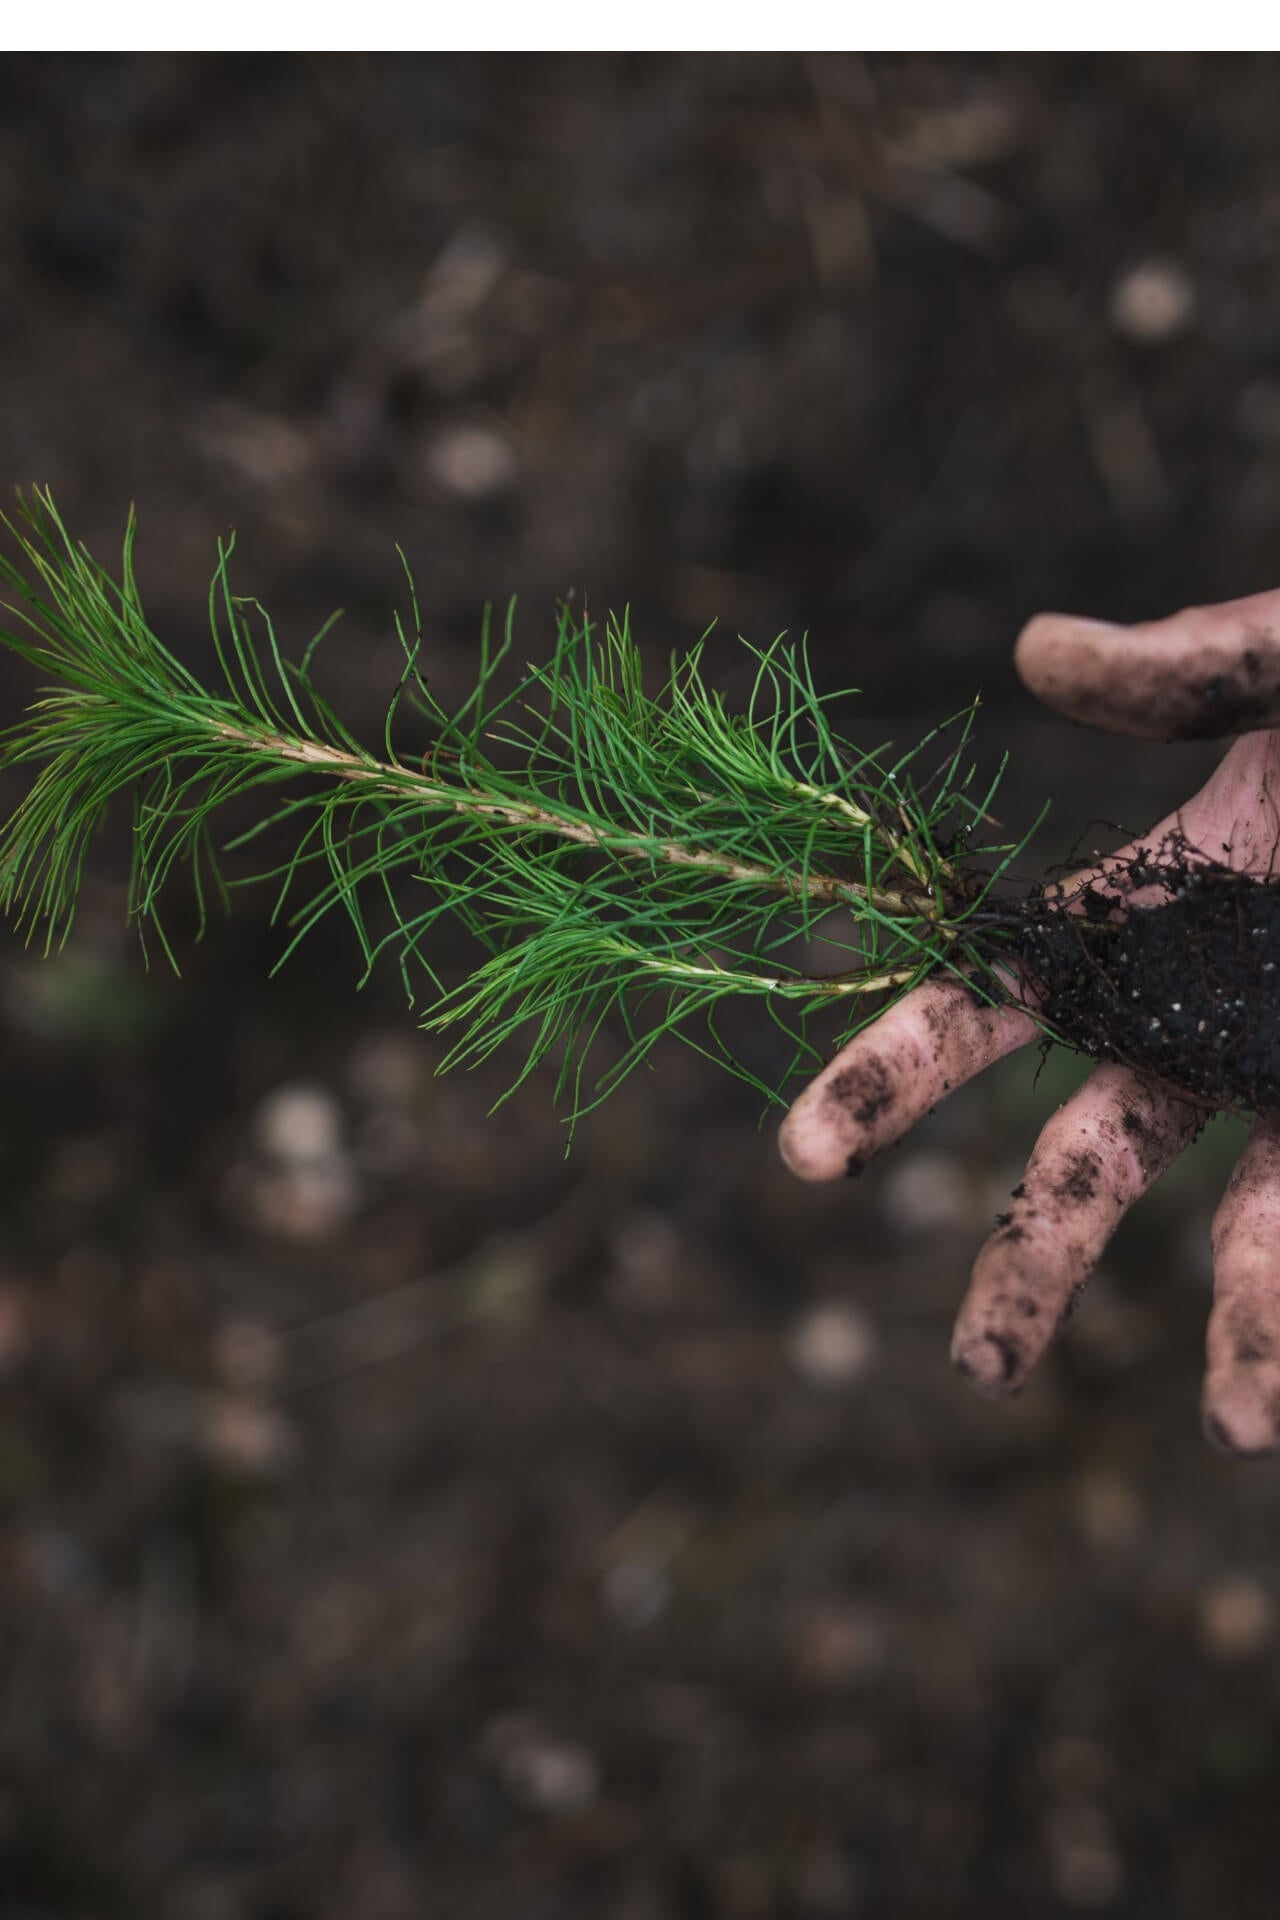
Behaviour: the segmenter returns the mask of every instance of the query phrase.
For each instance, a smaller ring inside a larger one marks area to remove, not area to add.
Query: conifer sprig
[[[734,714],[704,676],[702,645],[673,660],[663,685],[650,693],[626,617],[602,627],[564,609],[547,662],[513,672],[511,616],[498,636],[485,624],[474,691],[451,713],[432,692],[411,579],[409,620],[395,619],[405,662],[377,752],[355,739],[316,688],[312,666],[329,621],[295,664],[285,657],[266,611],[230,586],[231,541],[220,547],[208,603],[218,682],[206,687],[163,643],[144,617],[133,564],[135,524],[130,514],[118,580],[69,537],[48,493],[37,491],[6,524],[17,552],[0,558],[6,597],[0,640],[35,666],[46,684],[22,721],[3,736],[0,765],[33,770],[32,784],[0,835],[0,904],[29,932],[43,922],[48,947],[66,939],[93,833],[117,792],[133,796],[130,915],[173,958],[158,903],[175,865],[189,866],[202,919],[210,897],[228,898],[221,855],[239,853],[234,884],[269,880],[287,954],[333,908],[350,917],[367,965],[394,952],[411,1002],[431,995],[422,1022],[454,1037],[447,1063],[473,1063],[518,1039],[517,1085],[548,1054],[559,1058],[558,1088],[582,1112],[645,1058],[660,1035],[676,1031],[761,1087],[757,1075],[719,1039],[715,1015],[728,998],[754,997],[793,1038],[796,1067],[819,1059],[808,1025],[827,1014],[826,1046],[839,1043],[936,967],[961,967],[997,998],[991,962],[1009,920],[988,896],[1025,841],[978,844],[1004,764],[978,800],[964,758],[978,702],[904,752],[860,749],[836,732],[831,713],[843,696],[816,691],[803,644],[751,649],[755,681],[743,712]],[[450,913],[472,932],[481,957],[468,978],[446,983],[432,961],[433,930]],[[252,791],[263,805],[257,824],[220,849],[213,830],[218,809]],[[598,1080],[583,1078],[590,1043],[612,1015],[623,1038]],[[289,846],[264,872],[244,867],[251,842]],[[411,754],[398,743],[409,718],[417,731]],[[930,747],[938,757],[926,779],[917,768]],[[813,964],[819,942],[836,966]]]

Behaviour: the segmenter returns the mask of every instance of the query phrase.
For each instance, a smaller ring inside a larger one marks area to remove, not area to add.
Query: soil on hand
[[[1088,1055],[1120,1061],[1150,1071],[1213,1107],[1239,1106],[1257,1113],[1280,1106],[1280,1025],[1274,1015],[1280,936],[1280,887],[1214,863],[1195,861],[1184,851],[1158,871],[1171,891],[1166,903],[1116,918],[1116,894],[1092,887],[1084,891],[1081,912],[1036,912],[1018,936],[1019,956],[1043,989],[1043,1016],[1070,1046]],[[1146,877],[1137,862],[1130,876],[1141,883]]]

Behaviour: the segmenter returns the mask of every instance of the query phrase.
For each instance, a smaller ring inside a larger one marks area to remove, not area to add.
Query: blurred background
[[[853,1186],[808,1190],[786,1176],[755,1096],[677,1046],[580,1127],[570,1158],[545,1072],[490,1117],[514,1061],[442,1081],[389,972],[357,996],[354,942],[336,923],[270,981],[279,941],[251,900],[195,946],[189,902],[174,900],[183,979],[145,973],[121,915],[127,848],[121,819],[106,832],[73,942],[49,962],[7,938],[0,970],[0,1917],[19,1920],[841,1920],[844,1916],[1271,1915],[1280,1745],[1277,1478],[1212,1456],[1197,1421],[1211,1213],[1243,1129],[1222,1120],[1128,1219],[1052,1360],[1016,1404],[983,1404],[947,1368],[949,1325],[975,1251],[1077,1063],[1027,1053],[965,1088]],[[375,729],[396,665],[397,540],[414,565],[437,685],[467,683],[484,601],[521,595],[521,644],[535,654],[567,589],[633,613],[655,659],[719,621],[711,667],[733,688],[734,638],[809,630],[821,683],[860,686],[866,741],[910,740],[983,691],[979,762],[1012,756],[998,812],[1019,833],[1051,797],[1030,871],[1148,825],[1203,779],[1218,753],[1096,738],[1034,707],[1009,665],[1017,627],[1041,606],[1136,618],[1280,584],[1280,68],[1273,59],[682,57],[8,58],[0,63],[0,418],[7,483],[48,482],[75,533],[108,558],[134,499],[150,616],[185,659],[206,659],[203,601],[217,536],[239,528],[239,576],[295,646],[337,605],[348,609],[329,663],[348,719]],[[0,698],[12,718],[30,683],[6,662]]]

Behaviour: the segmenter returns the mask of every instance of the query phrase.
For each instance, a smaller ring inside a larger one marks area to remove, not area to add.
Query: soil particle
[[[1035,913],[1019,938],[1021,957],[1043,990],[1043,1013],[1067,1043],[1090,1056],[1112,1059],[1152,1072],[1202,1103],[1264,1111],[1280,1107],[1280,1020],[1275,1019],[1280,968],[1280,887],[1209,862],[1194,865],[1182,859],[1160,869],[1172,897],[1161,906],[1134,911],[1121,923],[1093,920],[1087,914]],[[1129,1107],[1120,1121],[1144,1161],[1155,1148],[1159,1128]],[[1090,1172],[1082,1163],[1071,1173],[1081,1192],[1096,1179],[1096,1155]]]
[[[1173,1155],[1189,1142],[1204,1124],[1204,1114],[1186,1103],[1178,1102],[1171,1112],[1144,1114],[1136,1108],[1127,1108],[1122,1112],[1120,1126],[1135,1152],[1144,1178],[1147,1182],[1161,1171]],[[1127,1197],[1120,1195],[1120,1204],[1127,1204]]]
[[[1248,1316],[1232,1329],[1234,1358],[1239,1364],[1249,1366],[1256,1365],[1273,1358],[1275,1350],[1274,1338],[1264,1325]]]
[[[1051,1189],[1054,1198],[1084,1205],[1094,1197],[1102,1164],[1097,1152],[1087,1149],[1081,1149],[1067,1156],[1064,1172]]]
[[[1189,702],[1188,710],[1171,715],[1169,738],[1183,740],[1214,738],[1273,726],[1280,702],[1280,654],[1272,634],[1258,634],[1256,647],[1246,648],[1228,670],[1215,668],[1187,681],[1184,696]]]
[[[1082,699],[1073,687],[1067,705],[1077,721],[1172,742],[1216,738],[1270,727],[1280,712],[1280,649],[1270,634],[1260,631],[1238,657],[1218,647],[1206,647],[1200,660],[1173,677],[1159,656],[1144,660],[1128,653],[1118,659],[1109,647],[1100,651],[1091,676],[1091,695]],[[1053,682],[1049,679],[1043,689],[1053,698]]]
[[[929,996],[922,1000],[922,1012],[931,1036],[940,1049],[948,1038],[957,1014],[958,1006],[955,999]],[[964,996],[967,1003],[971,998],[967,991]]]
[[[989,982],[981,991],[976,980],[957,974],[935,979],[932,992],[921,996],[920,1013],[933,1045],[933,1056],[939,1067],[945,1066],[951,1071],[943,1083],[948,1091],[954,1085],[956,1063],[965,1057],[976,1031],[981,1031],[984,1019],[993,1012]]]
[[[1073,1285],[1063,1305],[1059,1318],[1059,1326],[1065,1326],[1074,1315],[1085,1290],[1086,1279],[1082,1278]]]
[[[892,1079],[884,1061],[877,1055],[872,1055],[843,1069],[829,1081],[826,1092],[827,1101],[852,1116],[860,1126],[867,1127],[894,1104],[894,1092]]]

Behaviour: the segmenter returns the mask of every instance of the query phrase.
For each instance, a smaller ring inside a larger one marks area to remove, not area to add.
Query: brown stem
[[[877,889],[821,872],[803,876],[787,870],[777,871],[710,850],[618,830],[607,832],[541,805],[457,791],[399,765],[389,765],[340,749],[266,730],[260,732],[219,722],[214,729],[221,738],[342,780],[386,786],[415,794],[424,806],[451,813],[495,819],[514,826],[533,827],[622,858],[655,860],[716,873],[740,882],[812,898],[831,904],[871,905],[888,914],[938,921],[944,903],[930,893]]]

